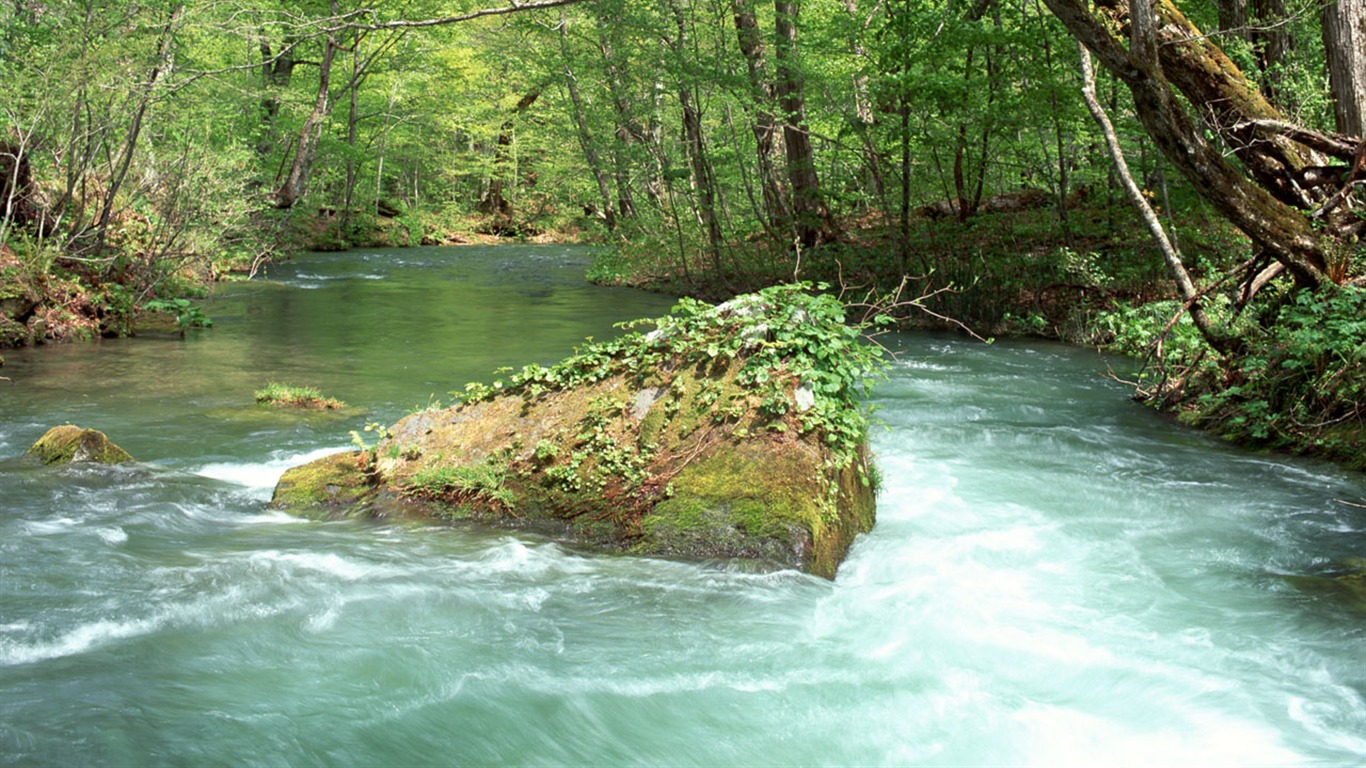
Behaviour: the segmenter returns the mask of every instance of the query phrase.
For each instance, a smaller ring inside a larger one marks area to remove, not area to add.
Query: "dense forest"
[[[796,279],[826,284],[852,302],[899,306],[907,322],[950,324],[977,334],[1033,333],[1109,347],[1149,360],[1136,392],[1228,437],[1362,463],[1366,297],[1359,184],[1366,178],[1366,3],[1361,0],[1162,0],[1131,5],[1127,0],[807,0],[547,0],[484,5],[463,0],[412,0],[367,7],[340,0],[115,3],[102,0],[7,0],[0,11],[0,345],[134,332],[139,315],[159,311],[186,325],[208,322],[190,301],[214,280],[246,277],[293,250],[517,238],[605,243],[591,278],[713,297]]]

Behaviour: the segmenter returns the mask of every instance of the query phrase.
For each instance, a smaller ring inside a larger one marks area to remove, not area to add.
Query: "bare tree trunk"
[[[1334,103],[1334,112],[1338,131],[1359,138],[1366,138],[1366,0],[1335,0],[1322,8],[1323,39],[1327,60],[1329,84]]]
[[[121,150],[118,166],[111,176],[101,212],[95,226],[96,241],[94,249],[99,252],[104,246],[106,230],[112,214],[116,196],[126,178],[139,140],[143,122],[159,79],[169,65],[170,49],[176,25],[184,10],[184,4],[174,6],[163,28],[157,46],[156,58],[141,89],[131,122]]]
[[[1250,142],[1237,140],[1256,128],[1246,120],[1254,115],[1278,115],[1255,88],[1250,87],[1236,67],[1165,0],[1158,0],[1156,15],[1163,22],[1157,30],[1139,29],[1140,40],[1148,33],[1160,38],[1158,59],[1130,52],[1080,0],[1044,0],[1053,13],[1132,93],[1138,116],[1163,155],[1185,175],[1199,194],[1266,252],[1284,264],[1302,286],[1316,287],[1327,283],[1324,236],[1311,226],[1309,219],[1260,184],[1277,188],[1277,180],[1265,178],[1273,165],[1285,174],[1291,159],[1301,157],[1300,147],[1287,140]],[[1200,105],[1209,124],[1231,140],[1256,182],[1232,166],[1189,119],[1171,84],[1176,84],[1191,102]],[[1125,12],[1120,0],[1114,12]]]
[[[751,114],[751,130],[756,143],[756,160],[767,226],[775,226],[789,217],[788,203],[773,161],[778,130],[776,119],[770,107],[774,93],[768,78],[767,68],[764,58],[763,43],[753,8],[744,0],[734,0],[734,19],[739,47],[745,61],[753,107],[747,111]]]
[[[346,162],[341,218],[342,232],[347,232],[351,225],[352,219],[353,199],[357,175],[357,168],[355,147],[357,139],[359,118],[358,111],[358,93],[361,80],[361,71],[362,67],[359,43],[352,49],[352,74],[348,89],[349,104],[346,141],[350,150]]]
[[[280,106],[278,94],[288,87],[296,62],[294,55],[295,41],[286,39],[279,53],[274,53],[263,32],[259,47],[262,58],[261,69],[261,83],[264,93],[261,102],[262,132],[256,146],[257,154],[263,158],[269,156],[275,145],[275,128]]]
[[[868,179],[871,183],[873,193],[886,208],[886,189],[881,157],[873,140],[871,129],[875,126],[876,120],[869,91],[869,77],[863,74],[853,76],[853,97],[858,130],[863,147]],[[856,36],[850,41],[850,50],[857,61],[868,58],[867,51]],[[851,18],[857,20],[858,16],[857,0],[843,0],[844,8]],[[860,23],[865,32],[872,19],[871,14]]]
[[[502,125],[496,141],[493,173],[490,179],[488,190],[479,203],[478,208],[481,212],[494,216],[502,224],[509,222],[512,215],[512,207],[504,193],[507,166],[512,162],[510,149],[513,145],[517,118],[534,104],[541,94],[544,86],[538,83],[520,99]]]
[[[700,114],[698,110],[690,76],[680,76],[678,90],[685,149],[689,159],[692,183],[696,193],[696,214],[706,234],[708,251],[716,276],[724,280],[725,274],[721,259],[721,245],[723,237],[717,212],[715,182],[707,156]],[[688,54],[689,28],[681,6],[671,0],[668,5],[674,16],[678,34],[676,38],[666,41],[679,62],[685,61]]]
[[[339,46],[334,35],[328,33],[323,42],[323,54],[319,66],[319,83],[314,106],[300,130],[289,172],[275,196],[275,206],[284,209],[292,208],[305,194],[312,165],[325,120],[330,110],[330,79],[333,62]],[[333,17],[338,14],[338,0],[331,0],[330,6]]]
[[[603,60],[607,88],[615,116],[614,139],[612,149],[613,172],[617,193],[618,213],[624,220],[635,216],[636,210],[631,183],[631,170],[627,147],[633,142],[646,143],[644,132],[632,115],[626,99],[624,83],[616,59],[615,50],[610,37],[610,25],[599,24],[598,48]],[[647,183],[647,192],[653,188],[653,184]]]
[[[599,192],[605,224],[609,231],[615,230],[616,218],[611,190],[587,124],[585,112],[576,77],[570,63],[568,44],[568,19],[562,8],[558,27],[561,52],[564,61],[565,83],[570,99],[572,110],[572,117],[576,127],[581,148],[590,172],[594,178]]]
[[[1138,211],[1159,250],[1197,329],[1212,348],[1226,353],[1236,349],[1236,342],[1217,330],[1199,302],[1198,293],[1174,245],[1168,237],[1157,215],[1132,177],[1112,123],[1096,95],[1094,74],[1089,53],[1083,44],[1078,43],[1083,78],[1082,93],[1086,104],[1103,135],[1118,177],[1128,197]]]
[[[795,238],[805,248],[833,239],[835,227],[822,197],[809,130],[806,123],[804,92],[797,46],[797,22],[799,7],[797,0],[775,0],[775,53],[776,75],[775,93],[783,113],[782,118],[788,175],[792,194],[791,205]]]

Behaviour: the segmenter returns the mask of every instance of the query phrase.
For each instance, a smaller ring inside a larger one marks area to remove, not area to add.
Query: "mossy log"
[[[875,356],[844,323],[838,302],[786,289],[704,309],[694,306],[657,321],[658,331],[582,348],[577,355],[550,369],[529,366],[506,383],[475,387],[462,405],[414,413],[396,423],[372,450],[345,458],[329,457],[286,474],[272,503],[305,514],[338,514],[338,507],[402,500],[436,518],[476,520],[532,529],[609,551],[691,558],[745,558],[832,578],[856,535],[872,528],[875,511],[874,474],[864,435],[866,419],[855,393]]]
[[[46,464],[71,463],[90,463],[113,464],[132,462],[133,458],[124,450],[110,441],[104,433],[71,425],[64,425],[50,429],[26,451],[26,455],[34,456]]]

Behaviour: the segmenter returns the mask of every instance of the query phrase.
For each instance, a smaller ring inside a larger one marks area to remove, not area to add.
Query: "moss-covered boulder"
[[[365,470],[371,459],[357,450],[327,456],[286,471],[277,484],[272,501],[274,506],[320,517],[345,517],[372,512],[369,504],[377,494],[377,488]]]
[[[631,553],[696,558],[748,558],[832,577],[856,535],[874,525],[875,494],[862,399],[864,382],[882,372],[879,349],[860,340],[862,329],[844,324],[844,308],[833,298],[808,292],[808,286],[782,286],[713,307],[685,299],[649,333],[632,332],[615,341],[589,344],[555,367],[528,366],[491,385],[469,385],[459,406],[416,412],[396,423],[359,464],[330,457],[286,476],[276,494],[276,506],[314,514],[353,492],[367,498],[402,497],[437,517],[480,520],[549,532],[586,545]]]
[[[52,428],[30,447],[26,454],[37,458],[45,464],[72,463],[89,463],[112,464],[125,463],[135,461],[126,451],[108,440],[104,433],[71,425],[66,425]]]

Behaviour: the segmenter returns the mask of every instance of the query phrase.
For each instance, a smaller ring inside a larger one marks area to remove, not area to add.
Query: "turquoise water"
[[[1366,618],[1328,596],[1297,592],[1282,576],[1326,571],[1335,559],[1366,554],[1366,519],[1364,478],[1321,464],[1240,452],[1180,428],[1129,402],[1095,353],[1045,344],[906,335],[889,340],[899,359],[876,397],[886,429],[872,435],[886,480],[875,530],[859,540],[833,583],[791,572],[590,554],[540,538],[475,527],[295,520],[264,507],[283,468],[351,444],[350,431],[394,420],[503,365],[556,361],[585,336],[609,336],[614,322],[666,311],[666,297],[584,285],[585,250],[502,246],[319,254],[274,267],[267,282],[225,286],[206,306],[216,327],[181,339],[148,339],[9,351],[0,390],[0,765],[89,765],[1359,765],[1366,761]],[[68,421],[103,430],[145,463],[135,468],[41,468],[13,459],[51,425]],[[278,414],[251,406],[251,392],[271,380],[316,386],[359,410],[345,415]]]

